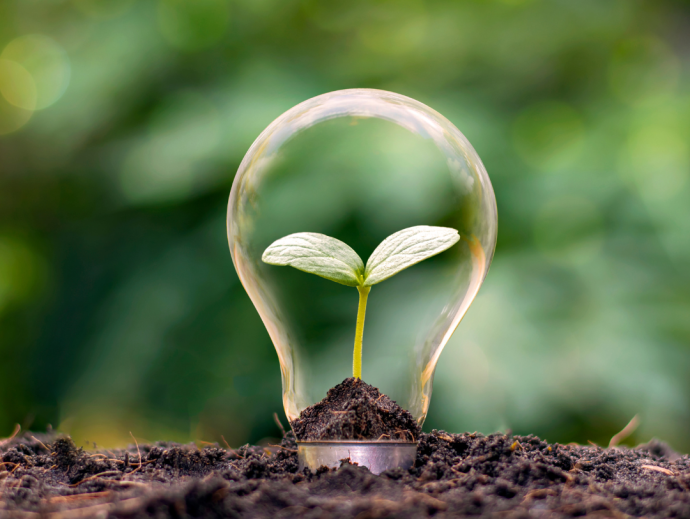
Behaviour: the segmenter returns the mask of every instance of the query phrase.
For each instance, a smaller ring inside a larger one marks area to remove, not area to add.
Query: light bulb
[[[226,226],[232,259],[240,279],[262,319],[278,355],[282,377],[283,403],[288,420],[293,423],[305,408],[323,399],[329,389],[352,375],[352,352],[358,306],[357,290],[289,268],[270,265],[261,260],[263,252],[276,240],[294,233],[321,233],[347,243],[365,261],[382,240],[398,231],[415,226],[440,226],[458,230],[461,240],[447,250],[371,288],[363,336],[362,379],[385,393],[410,413],[421,427],[429,408],[434,372],[442,351],[476,295],[487,273],[494,251],[497,228],[496,204],[492,185],[478,155],[460,131],[443,116],[416,100],[390,92],[367,89],[350,89],[323,94],[295,106],[276,119],[256,139],[242,161],[231,189]]]

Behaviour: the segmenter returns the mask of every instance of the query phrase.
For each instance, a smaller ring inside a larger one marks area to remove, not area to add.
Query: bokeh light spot
[[[580,153],[585,133],[583,121],[577,112],[569,105],[563,103],[550,101],[536,104],[529,107],[519,114],[513,125],[513,139],[516,149],[525,162],[541,170],[548,170],[557,169],[571,163]]]
[[[623,149],[619,166],[619,170],[622,177],[637,187],[643,197],[652,200],[665,200],[673,196],[687,183],[690,164],[687,141],[671,128],[658,126],[648,126],[632,133],[628,141],[627,147]]]
[[[469,392],[474,393],[479,393],[485,389],[490,380],[491,363],[481,346],[472,341],[466,341],[453,350],[451,360],[457,364],[458,375],[463,387],[465,395]]]
[[[44,285],[45,277],[45,266],[42,260],[31,248],[21,241],[7,236],[0,236],[0,313],[11,305],[34,298]]]
[[[186,92],[177,94],[166,100],[153,116],[149,127],[148,138],[143,139],[130,151],[125,160],[120,175],[120,184],[122,192],[131,203],[171,200],[185,198],[195,192],[195,188],[203,185],[207,177],[204,165],[210,154],[219,143],[220,120],[216,107],[201,95],[193,92]]]
[[[570,265],[577,265],[587,262],[600,251],[603,243],[603,218],[600,210],[594,203],[582,197],[570,196],[555,197],[546,203],[539,212],[534,227],[534,236],[537,247],[545,256],[559,263]]]
[[[4,59],[0,59],[0,92],[7,102],[16,107],[31,111],[36,108],[37,96],[36,87],[33,79],[31,75],[24,67],[17,63]]]
[[[416,0],[400,1],[387,1],[369,4],[369,11],[362,21],[359,31],[359,37],[362,44],[368,49],[382,55],[404,55],[420,46],[426,35],[428,23],[428,17],[423,3]]]
[[[158,20],[161,33],[172,46],[182,50],[196,50],[212,46],[220,40],[226,31],[229,20],[229,4],[227,0],[158,0]]]
[[[499,4],[500,3],[505,4],[511,6],[521,6],[533,3],[536,0],[497,0]]]
[[[100,19],[112,19],[123,15],[131,8],[135,0],[72,0],[74,7],[81,12],[93,18]]]
[[[322,30],[329,32],[338,33],[349,32],[353,26],[359,22],[363,17],[360,10],[352,9],[350,4],[337,2],[325,3],[319,0],[304,0],[301,5],[305,15],[309,17],[310,21]],[[254,0],[246,0],[251,3]]]
[[[16,131],[23,127],[31,118],[34,112],[30,110],[25,110],[10,104],[0,94],[0,135],[5,135]]]
[[[26,109],[43,109],[55,103],[63,94],[69,84],[71,72],[70,62],[66,53],[63,48],[50,38],[42,35],[27,35],[15,39],[7,45],[0,56],[0,60],[4,60],[15,63],[30,75],[33,86],[29,86],[28,81],[20,72],[16,79],[15,86],[23,92],[19,97],[23,97],[21,104],[12,103]],[[20,70],[14,67],[15,71]],[[12,102],[7,96],[8,101]]]
[[[665,43],[655,38],[650,37],[622,40],[614,49],[609,66],[609,81],[611,89],[618,98],[626,102],[635,103],[666,94],[674,90],[677,84],[679,73],[679,63],[677,58]]]

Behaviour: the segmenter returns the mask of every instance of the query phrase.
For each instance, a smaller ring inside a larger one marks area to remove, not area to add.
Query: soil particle
[[[261,447],[247,445],[236,450],[161,442],[113,451],[86,452],[77,448],[70,439],[28,434],[0,444],[0,518],[37,519],[39,513],[50,519],[67,519],[81,517],[146,518],[152,517],[285,518],[351,518],[498,517],[517,518],[528,517],[561,518],[583,516],[620,518],[634,517],[690,519],[690,456],[680,456],[658,440],[634,449],[550,444],[534,436],[433,433],[420,435],[416,464],[411,470],[390,470],[377,477],[364,468],[344,463],[339,469],[298,472],[295,441],[291,432],[277,446]]]
[[[329,390],[326,397],[322,401],[303,410],[299,418],[290,424],[298,440],[395,440],[416,441],[421,432],[419,426],[410,413],[376,388],[356,378],[347,378],[340,384]]]

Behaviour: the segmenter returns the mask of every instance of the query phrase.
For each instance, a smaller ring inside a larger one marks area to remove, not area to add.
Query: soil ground
[[[348,378],[330,390],[322,401],[303,410],[299,419],[290,424],[298,440],[377,440],[386,441],[393,440],[416,441],[422,431],[411,414],[376,388],[356,378]]]
[[[359,518],[489,517],[514,518],[609,517],[690,518],[690,456],[679,456],[657,441],[634,449],[551,444],[532,436],[433,433],[421,434],[416,465],[408,471],[392,470],[375,477],[366,468],[345,464],[338,469],[299,473],[292,432],[276,447],[245,446],[237,450],[168,443],[132,446],[124,450],[88,452],[78,449],[70,439],[28,433],[0,443],[0,519],[71,519],[91,517],[146,518],[188,517],[239,518]]]

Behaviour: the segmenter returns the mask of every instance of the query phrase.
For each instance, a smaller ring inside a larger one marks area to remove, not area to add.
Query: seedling
[[[291,266],[302,271],[314,274],[347,286],[356,287],[359,293],[359,301],[353,357],[353,377],[361,379],[362,361],[362,339],[368,295],[372,286],[389,278],[409,267],[446,250],[459,241],[460,237],[457,230],[449,228],[429,226],[415,226],[395,233],[388,237],[376,248],[365,265],[356,252],[345,243],[334,238],[318,233],[295,233],[279,239],[270,245],[263,254],[262,260],[270,265]]]

